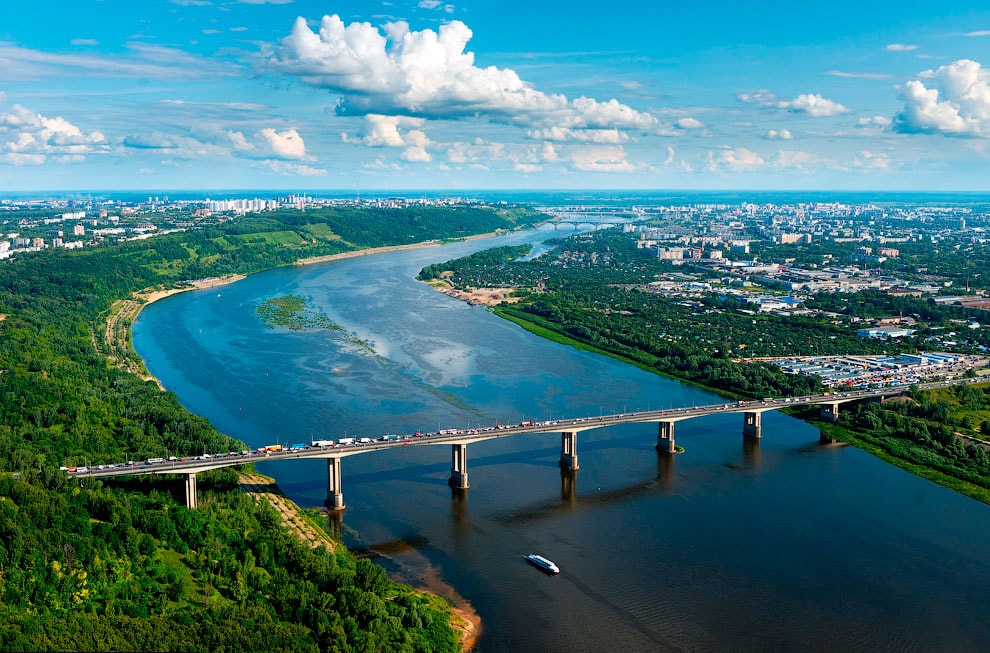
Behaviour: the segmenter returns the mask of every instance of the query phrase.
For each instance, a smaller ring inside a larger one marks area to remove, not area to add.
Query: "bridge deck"
[[[350,444],[301,449],[288,449],[278,452],[249,452],[245,454],[222,455],[209,458],[179,459],[152,464],[140,463],[89,468],[86,472],[70,472],[70,476],[82,478],[104,478],[129,475],[160,474],[189,474],[236,465],[273,460],[290,460],[316,458],[338,458],[409,446],[421,446],[463,444],[522,434],[576,432],[622,424],[654,422],[674,422],[718,413],[763,412],[802,405],[840,405],[847,402],[905,394],[910,388],[906,386],[892,387],[750,401],[742,401],[698,406],[615,414],[592,417],[550,420],[504,427],[449,430],[419,435],[385,436],[363,443],[356,440]],[[960,379],[917,385],[920,390],[979,382],[979,379]]]

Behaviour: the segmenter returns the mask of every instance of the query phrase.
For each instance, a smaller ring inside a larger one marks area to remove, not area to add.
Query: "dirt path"
[[[289,532],[305,543],[313,547],[325,546],[331,551],[335,550],[337,543],[324,531],[318,528],[302,516],[298,506],[282,494],[274,480],[254,473],[242,473],[239,478],[239,484],[241,489],[257,501],[267,501],[280,514]]]
[[[244,275],[230,275],[222,277],[203,279],[190,282],[188,286],[164,290],[148,289],[134,294],[132,299],[119,300],[113,303],[103,333],[103,345],[110,361],[117,366],[147,381],[154,380],[161,389],[165,389],[159,380],[149,374],[141,361],[131,352],[130,341],[131,325],[145,306],[158,300],[184,291],[220,286],[242,279]],[[97,346],[94,329],[94,348]]]

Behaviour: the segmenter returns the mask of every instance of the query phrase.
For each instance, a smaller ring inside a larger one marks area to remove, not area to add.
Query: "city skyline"
[[[775,1],[754,10],[720,1],[677,6],[643,3],[605,9],[582,0],[562,8],[516,3],[414,1],[341,3],[280,0],[158,0],[137,5],[116,0],[57,3],[42,24],[35,8],[18,3],[0,9],[0,187],[5,191],[61,189],[499,189],[990,190],[990,75],[987,71],[990,11],[965,2],[948,12],[917,3],[878,2],[801,8]]]

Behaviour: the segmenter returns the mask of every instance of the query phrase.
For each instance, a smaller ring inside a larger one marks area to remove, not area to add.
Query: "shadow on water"
[[[568,512],[593,509],[603,506],[631,500],[656,493],[659,489],[662,494],[667,494],[674,488],[675,470],[674,455],[657,452],[657,474],[655,479],[641,481],[627,486],[605,491],[599,488],[581,496],[577,489],[579,471],[560,468],[561,486],[560,500],[543,501],[510,513],[497,515],[493,519],[498,523],[509,525],[532,523],[553,518]]]

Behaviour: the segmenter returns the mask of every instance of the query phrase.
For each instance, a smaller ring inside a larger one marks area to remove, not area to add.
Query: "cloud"
[[[295,77],[307,84],[340,95],[336,110],[339,115],[397,115],[438,119],[478,118],[530,128],[605,129],[631,129],[656,132],[659,126],[655,117],[613,100],[603,101],[582,97],[570,100],[563,95],[542,93],[509,68],[476,67],[473,54],[465,49],[473,34],[465,23],[454,20],[434,30],[411,31],[405,22],[387,23],[382,31],[368,23],[345,24],[337,15],[323,17],[317,32],[312,31],[302,17],[296,21],[289,36],[265,50],[265,67],[271,71]]]
[[[763,136],[764,139],[771,140],[793,140],[793,135],[789,130],[785,129],[776,130],[770,129]]]
[[[747,93],[738,93],[736,98],[745,103],[757,104],[761,106],[768,107],[774,106],[779,100],[778,96],[768,89],[760,89]]]
[[[700,129],[704,127],[704,123],[694,118],[686,117],[687,118],[682,118],[676,121],[676,126],[681,129],[686,130]]]
[[[451,4],[445,4],[439,0],[420,0],[417,6],[422,9],[435,10],[442,10],[449,14],[454,12],[455,6]]]
[[[573,129],[561,127],[551,127],[549,128],[529,131],[528,136],[533,139],[560,142],[572,141],[605,144],[619,144],[629,140],[628,134],[617,129]]]
[[[303,140],[295,129],[289,129],[282,132],[278,132],[270,127],[262,130],[257,134],[266,146],[266,150],[272,158],[298,160],[306,159],[306,148]]]
[[[278,174],[288,176],[302,176],[309,177],[324,176],[328,173],[325,169],[317,168],[312,166],[281,161],[267,161],[266,163],[272,171]]]
[[[96,39],[84,38],[74,38],[70,40],[70,44],[76,46],[97,46],[101,43]]]
[[[675,159],[675,151],[673,147],[667,145],[666,151],[667,155],[665,159],[662,164],[664,167],[668,167],[674,163]]]
[[[178,148],[177,142],[159,131],[153,131],[146,134],[136,134],[128,135],[123,138],[122,143],[126,148],[141,149],[158,149],[169,150]]]
[[[990,136],[990,88],[987,71],[982,70],[980,63],[970,60],[960,60],[934,70],[921,72],[918,79],[907,81],[900,94],[905,104],[903,110],[894,117],[893,126],[894,130],[901,133],[935,133],[953,136],[986,138]],[[930,81],[932,88],[927,87],[921,79]]]
[[[892,43],[887,45],[885,49],[888,51],[897,52],[907,52],[916,50],[920,46],[911,44]]]
[[[274,162],[289,162],[312,161],[314,157],[307,153],[304,140],[294,127],[279,131],[273,128],[264,128],[247,136],[240,131],[195,127],[180,133],[165,133],[159,130],[127,135],[119,143],[127,150],[159,150],[170,157],[181,159],[224,158],[229,157],[262,161],[271,166]]]
[[[785,109],[795,113],[804,113],[813,117],[830,117],[848,113],[849,109],[840,104],[825,98],[818,94],[802,94],[791,100],[784,100],[771,91],[763,88],[749,93],[740,93],[736,96],[741,102],[757,104],[762,107],[771,108]]]
[[[716,151],[710,151],[707,156],[706,170],[710,172],[728,171],[735,172],[744,172],[766,167],[766,161],[758,154],[746,148],[735,148],[728,146],[724,146]]]
[[[868,151],[862,151],[854,158],[853,167],[864,170],[885,170],[889,168],[891,163],[889,158],[886,154],[880,153],[875,153]]]
[[[4,161],[18,165],[41,165],[51,156],[64,162],[75,161],[84,155],[105,152],[110,148],[105,137],[100,131],[86,132],[63,117],[48,117],[15,103],[9,110],[0,109],[0,154]],[[4,98],[0,94],[0,103]]]
[[[235,65],[198,56],[176,48],[138,42],[127,44],[128,54],[120,56],[106,56],[90,54],[45,52],[16,46],[6,43],[0,43],[0,81],[20,81],[38,79],[52,79],[63,80],[70,75],[76,77],[80,76],[151,79],[201,79],[237,75],[239,69]]]
[[[289,4],[294,2],[294,0],[237,0],[238,2],[243,4],[262,5],[267,4],[276,5],[280,5]]]
[[[773,158],[772,163],[774,167],[785,168],[807,171],[814,169],[821,161],[820,157],[816,154],[808,152],[791,150],[779,150]]]
[[[891,79],[892,75],[881,73],[857,72],[854,72],[835,70],[831,70],[826,72],[827,75],[843,78],[858,79],[881,80]]]
[[[390,116],[378,114],[369,114],[364,117],[365,125],[360,135],[355,138],[342,133],[343,142],[358,143],[373,147],[406,148],[400,157],[410,162],[429,162],[433,159],[426,148],[433,143],[420,128],[426,123],[425,119],[402,116]]]
[[[977,30],[979,31],[974,31],[966,33],[965,35],[971,37],[981,37],[990,36],[990,30]]]
[[[627,154],[623,146],[584,146],[573,149],[569,154],[569,160],[576,169],[584,171],[618,173],[635,171],[635,166],[627,160]]]
[[[778,108],[783,108],[796,113],[805,113],[813,117],[828,117],[840,115],[851,111],[842,105],[831,100],[824,98],[818,94],[801,94],[795,99],[788,101],[782,101],[777,104]]]
[[[889,127],[892,122],[889,118],[882,116],[874,116],[868,118],[864,117],[857,120],[856,125],[857,128],[879,128],[883,129]]]

